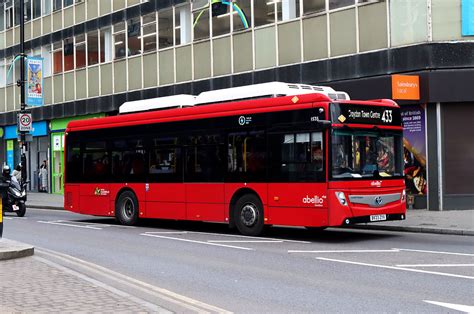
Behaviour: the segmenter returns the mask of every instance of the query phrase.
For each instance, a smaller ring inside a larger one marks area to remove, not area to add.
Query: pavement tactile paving
[[[150,308],[131,300],[125,296],[117,294],[105,288],[94,284],[73,274],[45,263],[33,257],[28,257],[11,260],[0,261],[0,313],[35,312],[82,312],[86,313],[95,312],[147,313],[151,312]]]

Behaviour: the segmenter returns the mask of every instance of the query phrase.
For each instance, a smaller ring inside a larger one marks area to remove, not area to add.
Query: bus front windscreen
[[[333,179],[363,179],[403,177],[402,142],[402,134],[394,132],[368,131],[362,130],[342,130],[334,129],[332,132],[332,139],[331,174]]]

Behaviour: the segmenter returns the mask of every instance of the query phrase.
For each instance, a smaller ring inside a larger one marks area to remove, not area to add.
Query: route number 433
[[[391,123],[393,119],[392,114],[392,110],[385,110],[382,115],[382,118],[381,118],[384,123]]]

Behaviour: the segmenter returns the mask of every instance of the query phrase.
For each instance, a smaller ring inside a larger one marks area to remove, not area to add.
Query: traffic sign
[[[19,113],[18,116],[18,124],[17,122],[19,132],[31,132],[32,130],[32,116],[30,112],[26,112],[28,113]]]

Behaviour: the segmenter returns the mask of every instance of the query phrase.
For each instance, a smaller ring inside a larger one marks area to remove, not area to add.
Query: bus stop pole
[[[20,92],[21,108],[20,113],[26,113],[25,90],[25,64],[24,41],[24,0],[20,0],[20,79],[16,84],[20,86],[21,91]],[[23,182],[27,182],[27,163],[26,156],[27,150],[26,135],[26,131],[20,131],[21,153],[21,162],[22,166],[21,175]]]

